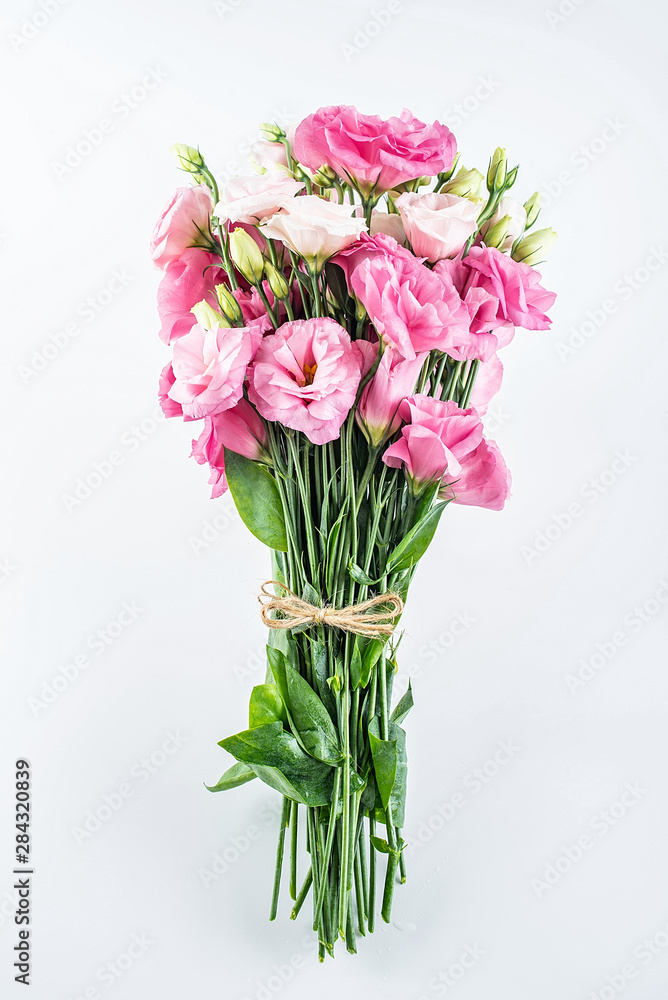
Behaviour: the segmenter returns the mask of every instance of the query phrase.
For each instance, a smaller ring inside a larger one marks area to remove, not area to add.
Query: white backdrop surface
[[[468,1000],[664,1000],[668,992],[666,614],[668,606],[665,345],[666,216],[665,9],[657,1],[473,0],[467,6],[415,0],[316,4],[303,2],[10,0],[2,5],[2,124],[0,254],[3,282],[2,390],[3,456],[0,593],[3,633],[0,876],[0,991],[3,998],[27,995],[14,978],[13,807],[14,760],[27,757],[33,772],[32,998],[36,1000],[260,1000],[347,996],[404,1000],[444,996]],[[506,378],[487,421],[514,474],[513,498],[503,513],[451,507],[411,589],[399,686],[412,676],[417,706],[409,718],[408,883],[395,892],[395,923],[320,968],[311,943],[307,911],[290,923],[285,895],[276,923],[267,922],[279,797],[257,781],[224,796],[205,792],[227,765],[217,740],[244,727],[249,688],[262,679],[262,631],[254,595],[269,569],[267,554],[243,529],[228,498],[210,502],[205,471],[188,459],[190,429],[156,414],[156,381],[167,355],[158,338],[154,296],[159,276],[148,261],[147,234],[181,176],[168,151],[174,140],[199,145],[220,178],[241,170],[257,121],[295,120],[328,103],[349,103],[386,117],[406,106],[424,120],[441,119],[455,131],[465,164],[483,167],[498,143],[521,165],[518,192],[544,192],[543,223],[561,234],[542,275],[558,296],[551,333],[520,332],[505,353]]]

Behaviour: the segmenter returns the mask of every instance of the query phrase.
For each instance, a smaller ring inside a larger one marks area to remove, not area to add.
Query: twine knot
[[[261,615],[263,623],[273,629],[289,629],[311,625],[328,626],[366,637],[373,638],[391,635],[394,630],[395,619],[403,612],[404,604],[400,596],[392,591],[340,609],[329,606],[321,607],[304,600],[279,581],[269,580],[263,584],[258,599],[262,606]],[[280,587],[286,595],[279,598],[266,588],[272,585]],[[273,617],[272,612],[281,612],[281,618]]]

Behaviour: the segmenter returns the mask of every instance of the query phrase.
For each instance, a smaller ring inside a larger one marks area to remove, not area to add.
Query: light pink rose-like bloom
[[[449,194],[429,193],[423,194],[406,192],[397,199],[396,204],[401,216],[406,234],[415,254],[423,257],[432,263],[455,256],[461,252],[469,237],[475,232],[480,208],[468,199]]]
[[[327,260],[354,242],[367,227],[363,219],[352,217],[350,206],[340,205],[315,195],[298,197],[289,202],[285,201],[280,211],[268,219],[259,229],[263,237],[280,240],[308,262],[318,268]]]
[[[363,259],[350,276],[350,285],[367,312],[384,344],[394,347],[406,360],[414,360],[416,356],[433,349],[445,350],[452,337],[465,336],[469,325],[469,315],[454,287],[445,283],[434,273],[412,256],[380,254]]]
[[[262,175],[253,175],[246,177],[236,177],[227,182],[222,189],[220,199],[215,208],[214,213],[222,222],[256,225],[273,215],[280,209],[285,201],[293,199],[298,192],[304,188],[304,183],[287,176],[280,172],[268,172]]]
[[[441,480],[447,472],[453,479],[460,474],[469,454],[475,450],[482,440],[483,433],[481,420],[477,412],[471,408],[462,410],[452,401],[441,401],[422,394],[416,394],[404,400],[399,406],[399,415],[406,423],[401,432],[401,437],[387,449],[382,458],[388,466],[396,468],[403,466],[405,473],[415,492],[419,492],[424,486]]]
[[[198,438],[192,442],[191,456],[200,464],[209,464],[212,473],[209,483],[213,485],[212,499],[221,495],[228,489],[225,476],[224,449],[226,448],[253,460],[268,463],[270,459],[266,449],[267,442],[264,424],[255,410],[243,397],[234,407],[206,417],[203,430]]]
[[[438,122],[428,125],[418,120],[405,108],[399,116],[384,121],[380,117],[364,115],[351,106],[328,106],[320,109],[300,123],[295,133],[294,152],[297,160],[314,171],[327,164],[342,178],[349,178],[363,191],[369,193],[373,188],[379,194],[420,176],[432,176],[450,169],[456,152],[456,141],[449,129]]]
[[[516,326],[531,330],[546,330],[551,326],[551,321],[545,313],[554,303],[557,294],[548,291],[540,284],[541,274],[531,266],[516,261],[494,248],[473,246],[462,263],[476,273],[474,283],[496,297],[499,303],[498,317]]]
[[[399,405],[408,396],[413,394],[426,355],[419,355],[413,360],[406,360],[391,348],[386,348],[383,353],[377,369],[371,380],[365,387],[357,405],[356,420],[372,445],[377,446],[384,440],[393,435],[400,426]],[[380,344],[358,339],[355,344],[362,353],[364,360],[362,371],[362,378],[369,371],[375,361]]]
[[[371,235],[374,236],[380,233],[390,236],[399,244],[403,245],[406,239],[406,235],[403,223],[402,218],[399,214],[382,212],[374,209],[371,216],[370,231]]]
[[[361,376],[362,356],[346,330],[329,317],[287,322],[272,335],[265,336],[258,348],[250,373],[248,393],[250,400],[264,418],[303,432],[313,444],[323,444],[337,438],[342,424],[353,404]]]
[[[480,363],[469,401],[470,406],[476,409],[479,414],[484,415],[492,398],[497,394],[501,387],[503,376],[503,365],[499,357],[495,354],[487,361]]]
[[[278,170],[284,173],[288,172],[287,150],[282,142],[261,139],[251,145],[249,157],[251,164],[261,172],[268,170]],[[296,127],[295,123],[284,127],[287,140],[292,149],[294,138]]]
[[[200,249],[185,249],[180,258],[171,262],[167,267],[159,286],[157,295],[159,316],[161,321],[160,339],[167,344],[187,334],[197,320],[191,312],[192,306],[205,299],[212,307],[217,308],[217,302],[214,292],[215,285],[226,283],[227,277],[224,269],[218,266],[220,259],[212,254]]]
[[[259,172],[272,171],[286,174],[288,170],[287,151],[283,143],[264,140],[259,140],[251,145],[249,156],[251,163]]]
[[[191,331],[175,343],[172,365],[175,381],[168,394],[171,399],[182,406],[185,419],[197,419],[233,407],[241,398],[248,365],[254,356],[262,336],[258,326],[238,328],[213,327],[209,331],[197,323]]]
[[[465,457],[459,476],[451,477],[448,470],[438,495],[443,499],[453,499],[456,503],[475,506],[495,510],[501,510],[510,493],[511,483],[511,475],[495,442],[483,439],[476,449]]]
[[[200,230],[208,234],[212,207],[212,200],[209,188],[205,185],[179,188],[163,211],[154,228],[150,241],[150,245],[153,262],[163,270],[173,261],[178,260],[187,248],[202,245],[202,238]]]

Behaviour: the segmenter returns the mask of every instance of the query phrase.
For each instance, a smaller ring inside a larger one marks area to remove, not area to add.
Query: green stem
[[[296,900],[297,866],[298,821],[298,803],[292,800],[290,817],[291,839],[290,876],[289,892],[292,899]]]
[[[337,823],[336,815],[338,808],[341,780],[341,768],[336,768],[330,810],[330,816],[326,841],[323,852],[321,869],[323,873],[327,871],[331,857]],[[314,911],[314,928],[316,930],[323,903],[327,881],[324,874],[315,900]]]
[[[274,881],[270,914],[270,920],[272,921],[276,918],[283,861],[285,840],[286,831],[289,819],[291,805],[290,800],[284,797],[280,825],[278,842],[276,856],[276,861]]]
[[[295,920],[299,913],[307,896],[313,881],[313,868],[311,866],[303,883],[291,912],[290,919]]]

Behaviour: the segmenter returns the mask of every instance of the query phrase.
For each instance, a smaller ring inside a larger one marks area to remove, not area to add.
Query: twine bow
[[[399,594],[391,592],[379,595],[362,602],[339,609],[332,607],[320,607],[302,599],[279,581],[270,580],[263,584],[258,599],[262,606],[261,615],[263,623],[273,629],[290,629],[314,624],[336,628],[355,634],[372,638],[393,634],[395,618],[403,612],[404,604]],[[271,585],[279,586],[285,593],[285,597],[277,597],[266,588]],[[272,617],[271,612],[281,612],[282,618]]]

